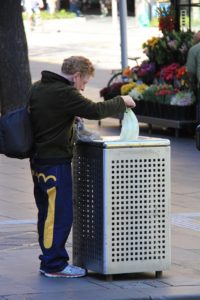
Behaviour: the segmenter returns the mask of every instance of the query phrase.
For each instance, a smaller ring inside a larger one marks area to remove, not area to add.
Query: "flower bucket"
[[[152,116],[155,117],[160,117],[160,104],[156,102],[152,102]]]
[[[160,104],[160,108],[159,113],[160,117],[163,118],[173,120],[177,120],[181,121],[186,120],[195,120],[195,110],[196,106],[195,105],[183,106],[174,105],[164,104]]]
[[[136,107],[134,109],[135,114],[138,115],[144,115],[145,109],[145,101],[141,100],[137,101],[136,102]]]
[[[195,120],[196,106],[197,105],[183,106],[176,106],[170,105],[174,108],[172,109],[173,111],[173,119],[178,120]]]

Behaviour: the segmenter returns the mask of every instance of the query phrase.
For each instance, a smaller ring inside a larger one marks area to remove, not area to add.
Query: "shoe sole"
[[[79,274],[73,275],[65,274],[67,275],[63,274],[49,273],[47,273],[43,270],[41,269],[39,270],[41,274],[47,277],[52,278],[77,278],[86,276],[86,272],[85,274]]]
[[[45,277],[54,278],[78,278],[86,276],[86,272],[85,274],[78,274],[74,275],[66,274],[59,274],[51,273],[41,272],[41,275],[42,273]]]

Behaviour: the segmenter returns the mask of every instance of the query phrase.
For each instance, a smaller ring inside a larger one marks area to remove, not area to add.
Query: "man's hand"
[[[126,106],[127,107],[134,108],[136,105],[134,101],[131,96],[127,95],[123,96],[121,96],[123,99]]]

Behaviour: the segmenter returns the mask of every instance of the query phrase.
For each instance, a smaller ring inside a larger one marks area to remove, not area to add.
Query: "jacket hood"
[[[44,71],[41,72],[42,76],[41,81],[44,83],[59,81],[61,81],[69,85],[73,86],[73,82],[70,81],[64,77],[56,73],[44,70]]]

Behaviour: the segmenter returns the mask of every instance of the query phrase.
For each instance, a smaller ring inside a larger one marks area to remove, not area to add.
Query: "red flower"
[[[173,17],[169,15],[170,16],[161,16],[159,19],[159,30],[163,31],[161,32],[165,31],[170,32],[174,30],[175,28],[174,18]]]
[[[176,74],[177,69],[179,68],[179,64],[175,63],[173,63],[168,66],[162,68],[160,72],[160,77],[167,81],[169,81],[173,80],[173,79]]]
[[[156,96],[161,96],[170,95],[174,94],[174,91],[166,89],[163,89],[159,91],[156,93]]]
[[[177,79],[181,79],[186,73],[186,66],[184,66],[180,67],[178,70],[177,68],[176,75]]]

